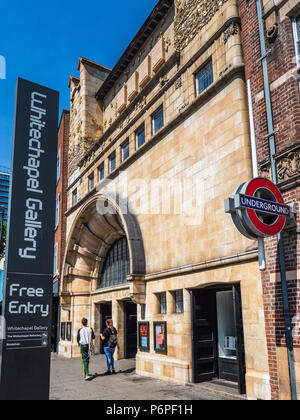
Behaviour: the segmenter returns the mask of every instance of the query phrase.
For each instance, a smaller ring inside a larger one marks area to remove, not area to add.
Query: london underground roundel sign
[[[291,218],[291,207],[285,204],[282,196],[276,185],[266,178],[255,178],[243,184],[236,188],[231,197],[225,201],[225,212],[231,213],[233,221],[240,232],[245,236],[252,239],[260,237],[264,237],[273,236],[279,234],[285,226],[287,219]]]

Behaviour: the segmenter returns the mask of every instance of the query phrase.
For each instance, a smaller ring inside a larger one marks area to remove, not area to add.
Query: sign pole
[[[12,170],[10,188],[8,228],[7,235],[3,314],[1,329],[3,335],[0,339],[0,400],[49,400],[50,364],[50,350],[53,278],[54,234],[56,176],[58,109],[58,92],[18,78],[16,99]]]

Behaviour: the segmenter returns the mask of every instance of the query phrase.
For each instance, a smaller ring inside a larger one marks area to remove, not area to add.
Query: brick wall
[[[61,276],[61,272],[65,250],[66,240],[66,220],[65,213],[67,209],[67,196],[66,192],[68,184],[68,153],[69,141],[70,119],[70,114],[68,110],[63,110],[60,123],[58,134],[58,146],[57,150],[60,151],[60,157],[61,161],[60,166],[60,176],[59,180],[57,184],[56,193],[56,197],[60,194],[59,224],[56,230],[55,235],[55,241],[58,245],[58,261],[57,265],[58,267],[59,277]]]
[[[293,170],[293,165],[297,165],[298,160],[295,154],[300,141],[300,113],[299,86],[297,80],[291,75],[295,65],[295,53],[291,18],[278,14],[278,32],[276,38],[270,41],[266,38],[266,49],[273,49],[268,56],[268,68],[274,123],[274,128],[279,128],[279,132],[276,136],[276,147],[277,167],[285,166],[285,175],[279,178],[279,185],[287,203],[297,202],[297,220],[299,226],[300,218],[299,208],[300,196],[299,177],[297,177],[297,169]],[[278,355],[278,349],[286,347],[285,334],[285,326],[283,314],[283,300],[281,287],[277,239],[273,237],[265,240],[267,270],[262,273],[262,280],[270,376],[271,394],[273,399],[290,398],[288,390],[284,391],[284,386],[289,384],[282,381],[282,375],[288,375],[287,365],[283,374],[280,372],[282,368]],[[242,24],[242,35],[246,78],[251,80],[252,95],[258,162],[261,175],[270,177],[269,141],[263,138],[268,132],[267,128],[266,109],[263,90],[263,76],[261,62],[255,63],[261,56],[256,4],[241,0],[240,5]],[[290,311],[293,324],[294,345],[297,353],[300,346],[299,328],[300,302],[300,283],[298,278],[300,265],[300,237],[294,229],[284,231],[284,244]]]

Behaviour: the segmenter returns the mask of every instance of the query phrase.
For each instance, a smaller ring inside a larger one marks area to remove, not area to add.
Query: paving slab
[[[193,384],[185,386],[179,385],[175,385],[156,379],[136,375],[135,370],[135,359],[115,361],[116,375],[105,376],[106,366],[106,361],[105,356],[101,355],[92,357],[90,364],[90,373],[93,374],[93,378],[87,381],[83,380],[82,371],[81,359],[67,359],[61,356],[52,355],[51,364],[50,400],[107,400],[111,401],[130,400],[136,401],[157,400],[234,400],[246,399],[238,394],[237,389],[225,387],[219,384],[210,383],[202,384]]]

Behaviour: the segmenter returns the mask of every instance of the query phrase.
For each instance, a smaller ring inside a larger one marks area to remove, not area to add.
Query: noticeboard
[[[165,322],[154,322],[153,327],[154,325],[154,348],[155,352],[165,354],[167,354],[167,323]]]
[[[149,351],[150,349],[150,326],[149,322],[139,322],[138,325],[139,348],[140,351]]]

